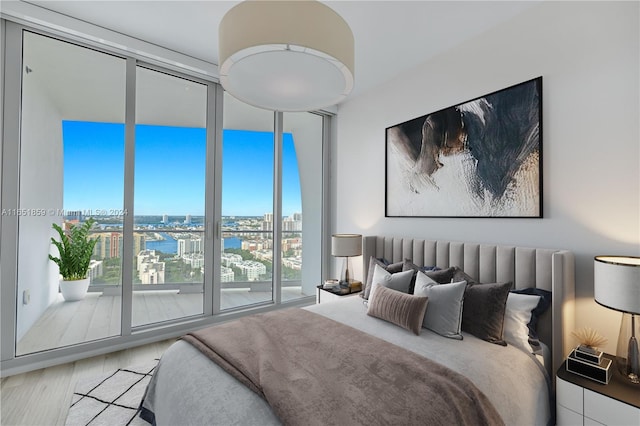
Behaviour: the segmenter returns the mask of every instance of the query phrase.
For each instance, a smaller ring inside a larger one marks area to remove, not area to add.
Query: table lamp
[[[616,354],[616,364],[621,374],[634,384],[640,384],[640,355],[638,341],[640,334],[640,286],[640,257],[624,256],[595,256],[594,261],[594,298],[597,303],[608,308],[620,311],[623,315],[619,335]]]
[[[358,256],[362,255],[362,235],[358,234],[332,234],[331,254],[335,257],[345,257],[339,283],[343,286],[349,286],[352,291],[359,291],[361,287],[361,282],[354,280],[351,274],[350,263],[350,257]]]

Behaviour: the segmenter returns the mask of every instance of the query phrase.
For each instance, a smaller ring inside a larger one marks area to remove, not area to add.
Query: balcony
[[[96,340],[119,335],[121,322],[119,286],[110,286],[107,292],[91,290],[83,300],[75,302],[65,302],[60,294],[17,344],[16,353],[21,355]],[[203,310],[203,298],[201,292],[194,292],[186,286],[179,288],[175,286],[149,285],[134,286],[132,324],[145,324],[158,323],[177,318],[201,315]],[[236,287],[230,288],[222,288],[220,296],[221,311],[236,307],[253,305],[272,299],[271,291],[251,291],[248,287]],[[282,302],[310,295],[302,294],[300,285],[291,284],[282,288]],[[270,282],[256,283],[271,286]]]

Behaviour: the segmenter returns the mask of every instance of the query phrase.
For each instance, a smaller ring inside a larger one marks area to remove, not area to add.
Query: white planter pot
[[[60,281],[60,289],[62,294],[65,301],[75,301],[82,300],[85,296],[87,292],[90,280],[89,278],[84,278],[86,279],[69,281],[63,280]]]

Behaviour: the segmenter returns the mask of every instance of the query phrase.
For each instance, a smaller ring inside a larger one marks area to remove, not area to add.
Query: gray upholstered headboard
[[[435,266],[442,268],[457,266],[478,281],[486,283],[512,281],[516,289],[534,287],[552,291],[552,306],[540,319],[537,330],[541,339],[552,351],[552,372],[556,371],[571,350],[572,340],[570,333],[574,330],[575,322],[574,306],[575,290],[575,271],[573,254],[566,250],[543,249],[461,242],[437,241],[410,238],[383,236],[365,236],[363,240],[363,281],[365,283],[370,257],[383,258],[393,262],[411,259],[417,266]]]

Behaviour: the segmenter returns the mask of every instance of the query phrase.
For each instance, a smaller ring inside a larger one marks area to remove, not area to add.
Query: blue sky
[[[161,126],[136,125],[135,181],[134,194],[135,215],[204,215],[205,140],[205,129]],[[123,205],[124,169],[124,124],[63,121],[64,171],[64,210],[120,210]],[[236,130],[223,130],[222,216],[261,215],[272,210],[273,182],[273,133]],[[283,215],[301,211],[301,201],[298,168],[292,134],[283,134]]]

